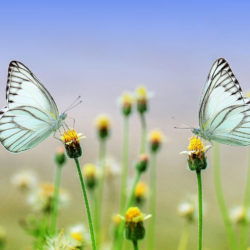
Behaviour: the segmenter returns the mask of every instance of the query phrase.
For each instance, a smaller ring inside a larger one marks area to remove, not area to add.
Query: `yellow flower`
[[[164,139],[164,137],[163,133],[159,130],[152,130],[149,134],[149,140],[151,148],[152,151],[155,152],[159,149]]]
[[[134,195],[136,200],[139,201],[143,200],[146,194],[148,188],[146,184],[144,182],[140,181],[136,186]]]
[[[190,142],[188,148],[189,151],[195,151],[196,153],[203,152],[204,150],[204,145],[199,137],[195,136],[192,136],[190,140]]]
[[[113,214],[112,220],[116,226],[119,226],[122,220],[122,217],[118,214],[114,215]]]
[[[97,170],[95,165],[91,163],[88,163],[84,165],[83,168],[83,176],[87,179],[92,178],[96,178],[97,174]]]
[[[123,114],[126,116],[130,115],[132,110],[132,106],[134,101],[133,97],[130,93],[126,92],[125,91],[119,99],[120,104],[122,108]]]
[[[99,115],[96,119],[96,125],[98,133],[100,138],[103,139],[107,138],[109,134],[111,125],[110,119],[107,115],[103,114]]]
[[[150,215],[146,215],[142,213],[138,207],[131,207],[127,210],[125,220],[126,223],[137,223],[142,222],[146,220],[152,216]]]
[[[81,133],[77,133],[74,129],[69,129],[68,131],[67,129],[61,137],[61,140],[64,142],[66,151],[69,158],[77,158],[81,156],[82,152],[82,150],[80,144],[80,140],[84,138],[85,138]]]
[[[83,224],[79,224],[74,226],[70,228],[69,229],[69,233],[70,237],[80,243],[82,247],[86,245],[87,244],[89,244],[90,236],[85,227]]]
[[[148,92],[145,86],[139,86],[136,90],[137,109],[140,114],[141,112],[141,114],[147,111],[148,107],[148,101],[151,96],[151,93],[148,93]]]

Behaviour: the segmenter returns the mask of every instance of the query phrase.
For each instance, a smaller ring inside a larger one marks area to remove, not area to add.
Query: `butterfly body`
[[[59,114],[56,104],[53,98],[47,90],[27,67],[23,64],[13,60],[9,65],[6,92],[7,105],[0,112],[0,141],[2,144],[8,151],[16,153],[24,151],[33,148],[46,138],[52,133],[57,131],[62,125],[67,116],[66,113]]]
[[[199,115],[199,121],[200,127],[197,129],[193,129],[193,133],[200,136],[206,140],[211,141],[216,141],[220,143],[236,146],[245,146],[250,145],[250,102],[248,98],[244,97],[241,88],[228,63],[224,58],[218,58],[213,65],[209,73],[207,81],[205,86],[203,92],[200,104]]]

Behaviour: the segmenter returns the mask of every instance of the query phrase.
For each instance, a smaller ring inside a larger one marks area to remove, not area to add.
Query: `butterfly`
[[[250,102],[248,98],[244,97],[240,86],[227,61],[223,58],[220,58],[214,62],[210,71],[202,94],[199,111],[199,124],[200,128],[192,130],[193,133],[209,141],[216,141],[220,143],[236,146],[245,146],[250,145]]]
[[[8,151],[16,153],[24,151],[33,148],[45,139],[52,133],[57,131],[62,125],[67,116],[65,112],[59,114],[58,108],[53,98],[45,87],[40,82],[32,72],[23,64],[17,61],[11,61],[8,70],[8,77],[6,89],[7,106],[0,110],[0,141],[2,144]]]

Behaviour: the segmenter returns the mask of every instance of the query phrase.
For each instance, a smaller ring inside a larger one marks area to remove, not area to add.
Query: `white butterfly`
[[[50,94],[46,89],[26,66],[21,63],[16,61],[11,61],[8,70],[8,77],[6,91],[7,106],[0,111],[0,140],[2,144],[7,150],[15,153],[27,150],[33,148],[45,139],[52,133],[57,131],[62,125],[67,116],[65,112],[59,115],[58,109],[55,102]]]
[[[250,145],[250,100],[243,96],[241,88],[230,67],[226,60],[222,58],[216,60],[211,69],[205,86],[203,92],[200,105],[199,114],[199,121],[200,129],[193,129],[193,133],[200,136],[209,141],[213,140],[221,143],[238,146],[243,146]]]

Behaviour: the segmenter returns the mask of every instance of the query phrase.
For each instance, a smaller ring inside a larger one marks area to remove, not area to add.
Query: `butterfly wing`
[[[202,96],[199,113],[200,128],[203,135],[210,140],[214,140],[225,144],[234,145],[250,145],[250,109],[249,100],[243,96],[241,88],[229,65],[225,59],[221,58],[216,60],[209,73],[208,77]]]
[[[50,135],[53,130],[53,126],[59,118],[59,113],[56,105],[52,97],[46,89],[26,66],[21,63],[16,61],[12,61],[9,66],[8,73],[8,78],[6,92],[7,106],[0,111],[1,116],[0,121],[0,141],[6,149],[12,152],[20,152],[34,147]]]

